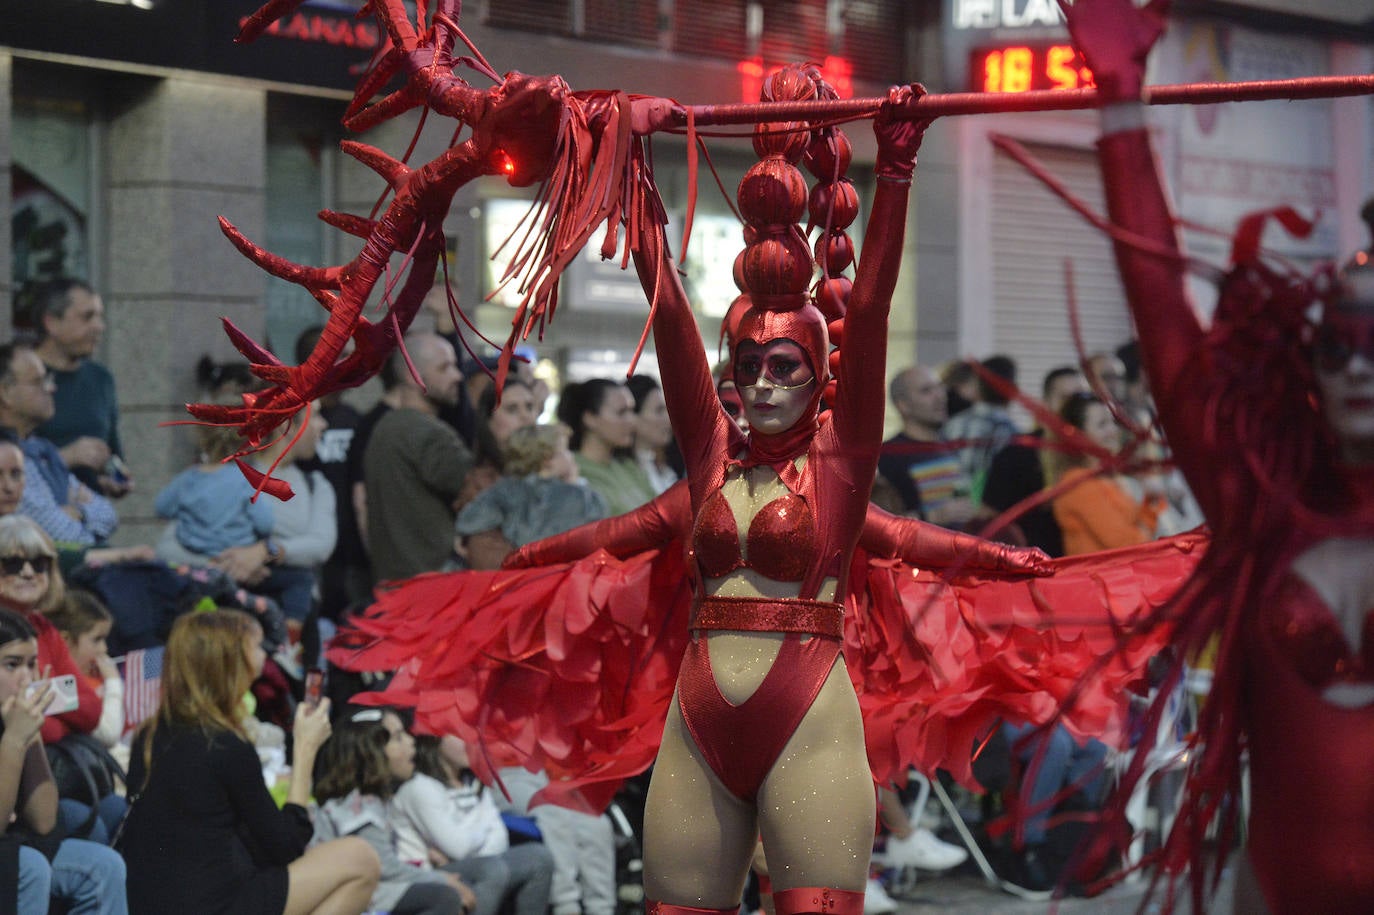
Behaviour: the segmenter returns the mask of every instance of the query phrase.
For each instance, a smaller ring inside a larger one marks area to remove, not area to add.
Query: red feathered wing
[[[502,765],[547,770],[552,784],[539,799],[589,811],[603,810],[623,781],[653,763],[686,642],[691,591],[681,549],[669,548],[620,560],[600,551],[577,562],[520,570],[428,574],[381,589],[377,602],[330,648],[330,661],[350,670],[397,670],[391,685],[365,701],[414,707],[421,731],[454,734],[468,742],[479,777],[491,782]],[[1195,533],[1122,550],[1053,561],[1050,576],[996,577],[986,573],[948,578],[896,561],[857,556],[847,600],[844,657],[864,712],[869,762],[879,783],[900,782],[911,765],[928,772],[940,767],[971,784],[971,749],[1001,716],[1040,724],[1061,713],[1071,731],[1110,739],[1123,725],[1123,690],[1168,641],[1168,627],[1132,628],[1167,600],[1200,559],[1205,539]]]

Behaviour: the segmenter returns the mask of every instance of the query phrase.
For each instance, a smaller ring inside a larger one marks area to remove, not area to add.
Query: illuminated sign
[[[782,65],[767,66],[759,56],[739,61],[735,66],[741,81],[741,102],[752,103],[759,101],[764,80],[780,69]],[[823,77],[836,91],[840,98],[853,98],[852,72],[854,67],[846,58],[827,54],[821,67]]]
[[[1056,26],[1064,20],[1055,0],[953,0],[951,21],[955,29],[1021,28],[1035,26]]]
[[[976,50],[971,54],[970,85],[974,91],[997,93],[1016,93],[1037,90],[1070,89],[1090,87],[1094,85],[1091,72],[1078,61],[1074,48],[1068,44],[1031,45],[1018,44]]]

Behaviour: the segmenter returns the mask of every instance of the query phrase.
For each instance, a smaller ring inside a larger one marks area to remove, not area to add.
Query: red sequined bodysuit
[[[1245,439],[1232,423],[1247,406],[1223,399],[1243,387],[1220,388],[1223,373],[1244,371],[1217,354],[1225,338],[1202,330],[1186,293],[1181,262],[1118,244],[1117,254],[1163,426],[1180,466],[1217,534],[1217,554],[1225,550],[1238,557],[1221,598],[1229,604],[1234,649],[1219,659],[1214,701],[1237,701],[1249,751],[1252,792],[1249,853],[1263,891],[1273,912],[1369,912],[1374,893],[1374,704],[1345,709],[1323,698],[1322,691],[1333,682],[1371,683],[1371,621],[1365,618],[1362,646],[1349,647],[1329,607],[1289,566],[1306,551],[1332,538],[1374,539],[1374,505],[1365,482],[1349,473],[1344,496],[1322,511],[1281,501],[1303,497],[1269,490],[1252,474],[1262,451],[1283,443]],[[1099,142],[1109,209],[1115,224],[1178,250],[1170,214],[1145,129],[1110,134]],[[1267,511],[1289,512],[1260,535],[1245,530],[1261,498]],[[1218,763],[1234,772],[1238,749],[1217,738],[1202,751],[1233,756]],[[1300,481],[1295,486],[1342,488],[1337,473]],[[1295,434],[1278,422],[1264,430],[1276,438]],[[1303,384],[1297,378],[1267,378],[1262,384]],[[1268,346],[1292,346],[1279,332]],[[1216,764],[1204,761],[1194,772],[1218,771]],[[1228,692],[1224,680],[1239,683],[1239,693]],[[1221,720],[1235,719],[1233,708]]]
[[[637,253],[637,264],[649,295],[658,295],[654,329],[668,410],[685,463],[693,517],[692,548],[698,579],[689,641],[679,676],[679,708],[696,745],[723,783],[736,795],[750,800],[824,684],[840,652],[843,629],[841,604],[816,601],[827,578],[837,583],[831,602],[844,594],[847,567],[865,520],[882,430],[882,412],[870,409],[883,398],[883,374],[873,368],[885,364],[887,309],[897,269],[905,213],[906,187],[883,183],[875,197],[864,256],[846,315],[844,343],[836,372],[838,391],[829,419],[808,436],[797,434],[815,421],[813,413],[779,436],[745,436],[722,408],[703,348],[677,343],[698,337],[690,306],[665,253],[656,260]],[[721,695],[712,671],[706,633],[713,630],[786,631],[786,637],[765,680],[747,700],[735,706]],[[766,504],[749,520],[743,544],[733,510],[721,491],[730,475],[770,466],[788,492]],[[818,400],[828,353],[808,341],[824,340],[823,320],[809,305],[805,311],[772,313],[759,322],[777,337],[795,339],[806,349],[817,378],[811,390],[813,406]],[[740,569],[749,569],[771,580],[797,583],[796,599],[714,598],[713,585]]]

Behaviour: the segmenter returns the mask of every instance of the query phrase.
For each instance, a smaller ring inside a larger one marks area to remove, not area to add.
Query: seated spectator
[[[468,915],[495,915],[509,898],[514,915],[544,915],[548,907],[553,865],[552,856],[541,843],[532,842],[511,846],[503,819],[487,788],[468,770],[456,768],[441,750],[441,738],[420,735],[416,739],[415,774],[399,786],[393,803],[401,858],[431,864],[457,875],[472,888],[478,904]],[[466,759],[462,743],[454,738],[444,739],[461,761]]]
[[[292,419],[285,432],[267,448],[251,456],[250,462],[264,473],[277,461],[273,475],[289,484],[295,495],[288,501],[273,500],[270,534],[221,548],[208,563],[227,572],[233,580],[254,593],[268,596],[279,602],[294,636],[300,632],[313,607],[317,570],[332,553],[337,534],[333,489],[318,471],[304,473],[295,462],[312,456],[325,424],[316,412],[304,411]],[[195,564],[205,557],[184,547],[183,537],[196,537],[196,542],[209,539],[205,530],[181,531],[183,524],[196,525],[197,519],[188,515],[188,519],[175,521],[166,528],[156,548],[159,556],[172,562]],[[258,501],[272,498],[264,495]]]
[[[113,616],[95,595],[80,589],[67,590],[61,602],[46,614],[49,621],[61,634],[78,669],[101,699],[102,709],[99,723],[91,735],[103,746],[113,752],[123,765],[127,767],[127,752],[120,742],[124,732],[124,703],[125,685],[118,668],[107,652],[107,640],[113,627]]]
[[[1102,475],[1099,460],[1092,455],[1066,450],[1055,452],[1056,481],[1078,481],[1053,499],[1053,512],[1063,534],[1064,554],[1068,556],[1148,542],[1155,537],[1156,521],[1165,504],[1162,498],[1152,496],[1138,502],[1112,474]],[[1114,454],[1120,449],[1121,429],[1107,407],[1094,394],[1078,393],[1069,397],[1059,415],[1082,433],[1088,441]]]
[[[0,345],[0,425],[11,430],[20,443],[25,456],[25,488],[19,511],[36,521],[56,544],[78,548],[101,545],[116,528],[119,519],[111,503],[79,481],[69,470],[56,446],[34,433],[38,426],[54,415],[53,381],[43,363],[33,349],[17,344]]]
[[[19,915],[35,915],[49,911],[50,900],[72,915],[123,915],[129,911],[125,896],[125,864],[118,854],[106,846],[74,838],[62,838],[58,826],[58,796],[39,733],[45,721],[44,709],[56,698],[52,686],[29,696],[28,691],[40,668],[36,633],[23,617],[0,608],[0,754],[0,835],[19,840],[16,884],[8,890]]]
[[[610,516],[622,514],[654,498],[655,494],[644,472],[631,455],[635,425],[633,397],[625,385],[603,378],[595,378],[584,382],[565,386],[557,408],[558,418],[571,429],[571,444],[581,476],[605,499]]]
[[[174,522],[176,540],[185,551],[193,555],[198,565],[208,565],[229,547],[242,547],[270,538],[274,525],[273,498],[256,499],[253,487],[234,463],[224,463],[241,447],[241,440],[231,427],[201,426],[196,429],[200,447],[200,461],[180,473],[157,494],[154,508],[160,517]]]
[[[606,516],[606,504],[598,493],[578,482],[577,468],[568,446],[569,432],[561,425],[528,426],[511,434],[506,450],[507,475],[481,493],[461,511],[455,524],[456,551],[465,555],[471,569],[497,569],[505,556],[518,547]]]
[[[98,493],[117,498],[129,492],[134,483],[124,463],[119,430],[119,413],[113,375],[102,365],[91,358],[101,342],[105,328],[103,303],[100,295],[80,280],[62,279],[41,285],[29,298],[30,317],[39,336],[36,352],[55,381],[55,413],[36,432],[59,447],[64,462],[83,483]]]
[[[260,627],[238,610],[185,614],[175,623],[165,651],[159,712],[139,730],[131,750],[130,791],[137,793],[119,845],[128,865],[128,896],[131,908],[142,915],[201,913],[254,913],[292,915],[363,911],[377,884],[379,869],[376,855],[362,840],[347,838],[306,848],[313,831],[305,806],[312,795],[312,771],[317,752],[330,733],[328,700],[298,706],[293,731],[294,762],[284,805],[280,810],[265,785],[258,754],[246,735],[242,699],[264,664]]]
[[[472,890],[454,873],[433,870],[398,856],[398,839],[390,807],[396,785],[414,776],[414,742],[396,713],[375,708],[353,710],[326,741],[316,762],[315,796],[320,805],[315,821],[317,843],[354,836],[370,844],[381,863],[381,878],[369,904],[372,909],[387,911],[394,915],[457,915],[477,905]]]
[[[100,722],[104,703],[73,658],[66,642],[47,615],[63,603],[66,588],[56,562],[56,551],[49,539],[31,520],[18,515],[0,518],[0,604],[22,615],[37,633],[40,668],[53,677],[71,675],[77,680],[78,707],[72,711],[47,717],[43,725],[44,744],[55,745],[71,734],[93,734]],[[122,797],[113,794],[99,800],[93,817],[90,798],[61,797],[60,816],[64,831],[99,842],[108,842],[123,815],[126,806]]]
[[[1076,741],[1062,724],[1056,724],[1048,731],[1041,727],[1003,722],[1002,729],[1013,755],[1022,764],[1025,777],[1018,791],[1020,871],[1015,882],[1027,889],[1040,891],[1049,890],[1057,885],[1076,843],[1064,842],[1064,847],[1048,848],[1051,818],[1056,810],[1092,811],[1100,808],[1105,788],[1104,767],[1108,747],[1092,737],[1082,742]]]

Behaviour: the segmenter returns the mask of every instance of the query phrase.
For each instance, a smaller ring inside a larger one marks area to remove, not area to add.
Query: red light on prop
[[[756,57],[739,61],[735,66],[741,78],[741,100],[746,103],[754,103],[759,102],[765,74],[764,64],[761,58]]]
[[[1059,89],[1074,89],[1094,85],[1090,70],[1079,65],[1076,53],[1071,45],[1058,45],[1016,45],[975,50],[971,59],[971,88],[975,91],[995,93],[1016,93],[1036,90]]]
[[[767,65],[760,56],[741,60],[736,63],[736,70],[740,77],[741,102],[754,103],[759,101],[764,82],[771,75],[782,68],[783,64]],[[836,91],[840,98],[852,98],[854,94],[852,77],[854,65],[845,57],[830,55],[825,58],[821,70],[825,79]]]
[[[836,91],[840,98],[853,98],[853,86],[852,79],[853,67],[850,61],[841,56],[829,55],[824,59],[823,74],[826,80]]]

